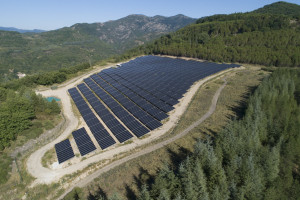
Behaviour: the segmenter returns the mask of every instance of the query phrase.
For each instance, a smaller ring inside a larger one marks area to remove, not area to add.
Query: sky
[[[215,14],[228,14],[238,12],[245,12],[254,10],[268,4],[278,1],[279,0],[0,0],[0,26],[7,27],[14,27],[22,29],[33,29],[52,30],[79,23],[84,23],[105,22],[111,20],[116,20],[131,14],[143,14],[147,16],[153,16],[157,15],[168,16],[173,16],[179,14],[183,14],[190,17],[198,18]],[[300,4],[300,0],[287,0],[287,2]]]

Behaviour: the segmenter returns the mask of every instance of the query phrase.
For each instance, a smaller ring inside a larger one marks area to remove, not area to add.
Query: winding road
[[[198,126],[213,114],[216,108],[217,102],[222,90],[223,90],[227,83],[226,78],[223,78],[224,83],[223,84],[216,92],[212,100],[211,105],[208,111],[198,120],[188,127],[183,131],[176,135],[166,140],[156,144],[148,147],[138,152],[132,154],[119,160],[117,160],[98,170],[87,176],[66,190],[59,198],[59,199],[63,199],[63,197],[73,190],[76,187],[83,187],[85,186],[99,176],[104,173],[126,162],[136,158],[142,156],[159,149],[171,143],[172,143],[188,134],[191,130]]]

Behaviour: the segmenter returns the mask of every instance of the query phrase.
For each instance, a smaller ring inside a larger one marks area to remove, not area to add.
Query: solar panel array
[[[84,79],[84,83],[79,84],[77,87],[69,89],[69,92],[78,109],[101,148],[104,149],[116,143],[115,139],[122,143],[132,138],[133,136],[140,137],[157,128],[162,125],[162,121],[168,117],[168,112],[174,109],[174,105],[178,103],[180,99],[195,82],[206,77],[226,69],[231,68],[238,67],[238,65],[232,64],[219,64],[208,62],[203,62],[154,56],[144,56],[135,59],[123,64],[119,67],[106,69],[97,74],[92,75],[88,78]],[[84,137],[88,136],[85,130],[78,129],[78,138]],[[90,151],[94,151],[93,142],[88,142]],[[73,134],[79,149],[81,148]],[[114,136],[113,138],[110,133]],[[85,155],[85,153],[80,154]]]
[[[100,101],[90,89],[84,84],[77,85],[79,89],[86,98],[91,105],[102,120],[107,126],[118,140],[121,143],[133,137],[126,129],[112,114]]]
[[[81,155],[82,156],[83,156],[95,150],[96,150],[96,148],[94,144],[89,136],[86,131],[84,127],[72,132],[72,134],[78,147],[79,151]]]
[[[68,90],[74,102],[86,123],[89,127],[91,131],[98,143],[101,148],[104,149],[116,143],[115,141],[105,128],[100,122],[96,116],[92,111],[77,89],[76,88],[72,88]]]
[[[56,144],[55,143],[55,148],[59,164],[64,162],[70,159],[75,156],[69,140],[70,139],[65,139],[67,140],[64,140]]]

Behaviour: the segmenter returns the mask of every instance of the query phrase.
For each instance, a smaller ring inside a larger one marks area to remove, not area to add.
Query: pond
[[[59,101],[61,100],[55,97],[47,97],[46,99],[48,102],[52,102],[53,98],[55,101]]]

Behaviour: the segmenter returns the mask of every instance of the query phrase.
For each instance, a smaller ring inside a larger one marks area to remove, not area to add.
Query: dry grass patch
[[[56,149],[52,148],[46,152],[42,158],[42,163],[43,167],[50,168],[50,166],[53,162],[57,161],[56,156],[55,150]]]

